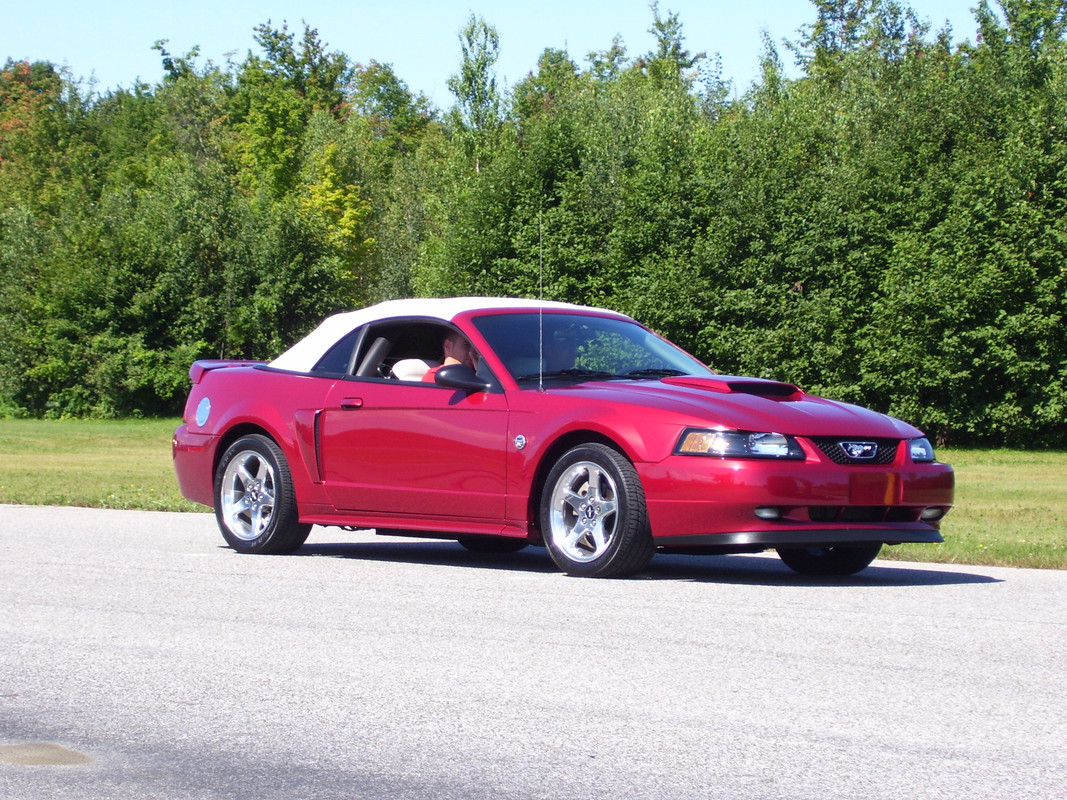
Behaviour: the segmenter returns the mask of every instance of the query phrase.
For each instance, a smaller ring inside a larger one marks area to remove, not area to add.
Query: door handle
[[[349,397],[347,398],[343,398],[340,403],[340,408],[343,410],[357,410],[362,408],[363,404],[363,398]]]

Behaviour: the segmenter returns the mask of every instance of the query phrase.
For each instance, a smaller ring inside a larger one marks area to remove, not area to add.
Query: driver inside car
[[[443,366],[458,364],[464,364],[473,370],[477,370],[479,357],[477,351],[463,335],[455,331],[450,331],[445,337],[442,343],[443,355],[443,363],[429,370],[422,378],[423,382],[434,383],[436,372]]]

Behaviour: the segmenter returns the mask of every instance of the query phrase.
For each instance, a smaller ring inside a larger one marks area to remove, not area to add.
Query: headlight
[[[927,438],[922,437],[909,440],[909,447],[911,460],[915,463],[922,463],[933,462],[935,459],[934,450]]]
[[[760,458],[801,460],[805,458],[804,451],[793,437],[778,433],[687,429],[682,435],[675,450],[676,454],[714,456],[724,458]]]

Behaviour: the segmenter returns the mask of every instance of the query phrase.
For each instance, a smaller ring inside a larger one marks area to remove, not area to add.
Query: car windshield
[[[517,381],[570,381],[636,379],[653,379],[675,375],[710,375],[708,368],[666,340],[629,320],[572,313],[545,312],[496,314],[477,317],[474,324]]]

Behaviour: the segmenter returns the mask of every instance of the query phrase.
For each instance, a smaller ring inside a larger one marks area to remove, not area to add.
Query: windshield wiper
[[[639,369],[630,371],[616,377],[637,378],[657,378],[673,376],[679,376],[687,374],[681,370],[670,368],[648,368],[646,369]]]
[[[547,371],[543,373],[533,373],[520,376],[515,379],[518,381],[545,379],[612,379],[618,377],[612,373],[604,371],[571,368],[567,369],[552,371]]]

